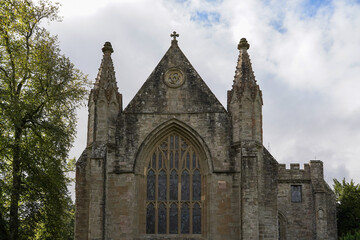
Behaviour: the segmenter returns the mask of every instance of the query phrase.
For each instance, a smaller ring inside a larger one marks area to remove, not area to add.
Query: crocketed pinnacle
[[[103,53],[103,57],[96,80],[94,88],[95,90],[101,88],[102,88],[108,91],[115,89],[117,92],[117,87],[114,68],[111,56],[111,53],[113,53],[113,49],[110,42],[106,42],[103,48],[102,49]]]
[[[238,60],[235,73],[233,86],[240,86],[241,84],[246,82],[256,84],[256,82],[251,63],[249,55],[247,52],[250,46],[245,38],[242,38],[238,44],[239,54]]]

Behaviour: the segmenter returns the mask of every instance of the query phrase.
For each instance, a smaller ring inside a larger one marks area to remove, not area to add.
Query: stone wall
[[[172,41],[171,46],[129,105],[123,111],[121,95],[116,86],[115,74],[111,58],[112,48],[110,43],[106,43],[103,49],[104,55],[94,87],[90,94],[89,107],[88,141],[87,147],[77,163],[76,170],[76,212],[75,239],[84,240],[180,239],[243,240],[279,240],[279,222],[280,224],[280,239],[302,239],[306,240],[319,239],[336,239],[336,214],[334,194],[324,180],[322,161],[312,161],[301,170],[299,164],[291,164],[290,169],[286,169],[284,164],[279,164],[262,145],[262,94],[253,73],[248,53],[249,45],[243,38],[238,45],[239,55],[233,87],[228,93],[228,111],[224,108],[206,85],[179,48],[176,39]],[[146,234],[147,170],[150,155],[160,141],[170,133],[176,133],[188,141],[198,154],[202,174],[201,183],[201,234],[156,234]]]
[[[278,211],[285,219],[285,224],[287,239],[294,240],[299,239],[299,235],[304,239],[337,239],[336,228],[336,207],[334,203],[334,198],[333,193],[326,183],[323,177],[323,166],[321,161],[310,161],[310,164],[304,164],[304,168],[300,169],[300,164],[291,164],[290,169],[286,169],[284,164],[278,164]],[[301,186],[301,201],[297,202],[292,202],[292,186]]]

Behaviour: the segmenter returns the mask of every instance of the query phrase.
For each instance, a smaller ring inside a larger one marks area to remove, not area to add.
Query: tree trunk
[[[17,240],[18,238],[19,222],[19,214],[18,214],[20,194],[21,182],[21,169],[20,165],[21,161],[20,152],[20,145],[22,129],[20,128],[15,128],[15,140],[13,148],[12,176],[11,200],[10,207],[10,240]]]

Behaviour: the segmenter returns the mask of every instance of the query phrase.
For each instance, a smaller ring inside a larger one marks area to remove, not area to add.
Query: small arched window
[[[279,212],[278,215],[278,239],[281,240],[285,240],[287,237],[287,221],[283,214]]]
[[[202,193],[202,174],[199,156],[197,152],[189,142],[176,133],[172,133],[163,139],[154,149],[149,156],[146,174],[147,183],[146,210],[146,234],[201,234],[202,230],[202,213],[203,203],[201,199]]]

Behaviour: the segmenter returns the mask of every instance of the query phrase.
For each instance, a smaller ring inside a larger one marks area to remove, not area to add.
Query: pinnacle
[[[244,83],[249,83],[256,84],[256,82],[254,74],[252,68],[252,66],[249,55],[247,52],[250,46],[246,39],[242,38],[239,43],[238,46],[239,51],[239,55],[237,64],[234,79],[234,84],[232,85],[239,86]]]
[[[96,80],[95,84],[94,89],[97,89],[102,88],[108,91],[112,89],[116,89],[117,90],[114,67],[113,68],[113,63],[111,57],[111,53],[113,53],[113,49],[110,42],[105,42],[104,46],[102,49],[103,53],[104,53]]]

